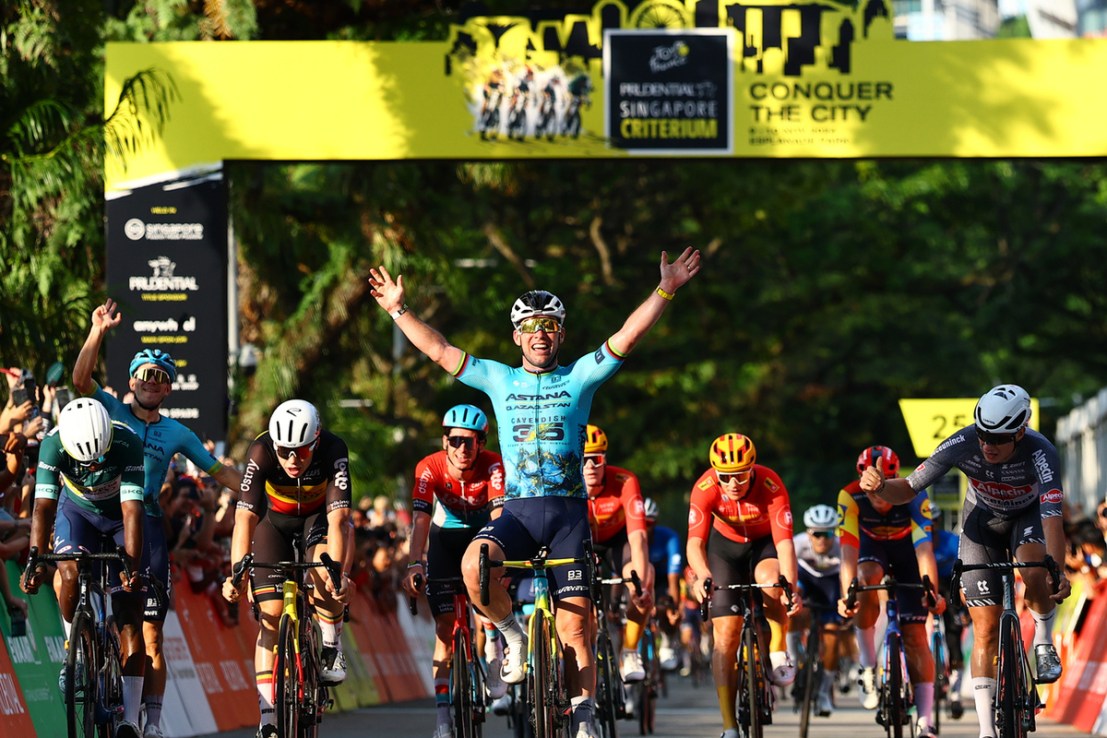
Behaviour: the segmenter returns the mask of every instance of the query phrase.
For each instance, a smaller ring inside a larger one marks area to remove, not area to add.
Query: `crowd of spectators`
[[[219,590],[230,564],[229,551],[238,491],[223,488],[211,477],[199,471],[182,456],[172,463],[159,497],[174,573],[173,588],[184,586],[208,596],[217,617],[231,627],[239,621],[238,606],[226,603]],[[38,443],[55,423],[59,411],[74,395],[64,384],[66,369],[59,363],[51,368],[41,386],[29,371],[19,368],[0,368],[7,380],[7,395],[0,410],[0,446],[5,457],[0,465],[0,561],[24,562],[28,549]],[[411,518],[404,505],[382,496],[361,498],[352,516],[355,547],[350,564],[352,580],[384,609],[394,609],[406,554],[406,537]],[[13,623],[25,618],[29,606],[21,593],[13,587],[8,576],[0,576],[0,593]],[[222,456],[222,465],[242,468],[234,457]],[[208,450],[215,454],[216,443],[207,441]]]

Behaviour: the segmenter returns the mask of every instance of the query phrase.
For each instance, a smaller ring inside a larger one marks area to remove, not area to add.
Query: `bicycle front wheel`
[[[326,704],[326,689],[321,682],[321,662],[318,645],[320,641],[318,630],[314,617],[300,622],[308,627],[301,630],[300,646],[302,685],[301,698],[299,707],[298,732],[297,738],[317,738],[323,710]]]
[[[300,716],[300,665],[297,656],[295,638],[295,624],[291,617],[282,614],[278,627],[278,642],[273,672],[274,696],[274,705],[276,713],[278,734],[284,738],[300,738],[301,733]]]
[[[907,721],[907,708],[904,696],[904,682],[901,664],[903,663],[902,648],[902,643],[898,637],[890,634],[886,646],[886,667],[884,677],[885,705],[884,710],[886,733],[893,738],[902,738],[904,725]]]
[[[745,712],[745,721],[739,720],[740,726],[745,725],[747,738],[763,738],[761,694],[768,674],[762,669],[760,647],[756,630],[752,623],[746,622],[743,626],[742,644],[740,654],[744,661],[739,668],[739,690],[740,712]]]
[[[949,701],[948,690],[948,681],[946,657],[946,646],[940,630],[935,629],[932,638],[932,651],[934,655],[935,665],[933,717],[933,727],[936,733],[940,733],[940,723],[942,710]]]
[[[617,724],[618,710],[623,697],[616,666],[614,649],[610,637],[606,631],[606,624],[601,620],[599,624],[600,631],[598,638],[596,662],[597,672],[596,711],[600,726],[602,738],[617,738]]]
[[[123,693],[121,655],[118,635],[113,624],[107,623],[102,626],[99,635],[100,666],[97,685],[98,700],[97,721],[98,734],[100,738],[114,738],[114,717],[123,713]]]
[[[1028,689],[1023,666],[1025,658],[1021,652],[1021,636],[1017,619],[1013,617],[1001,617],[998,651],[997,678],[995,704],[995,723],[999,738],[1024,738],[1026,734],[1022,718],[1027,707],[1025,699]]]
[[[94,738],[96,731],[95,717],[97,700],[96,656],[92,623],[85,613],[78,612],[72,625],[64,670],[63,687],[67,718],[68,738]]]
[[[800,712],[800,721],[799,734],[800,738],[807,738],[810,719],[814,703],[816,690],[819,686],[818,662],[819,656],[819,640],[817,632],[813,631],[809,634],[807,646],[804,652],[803,665],[795,683],[802,692],[798,705]]]
[[[656,650],[653,632],[647,628],[642,634],[639,647],[645,669],[645,677],[639,687],[638,713],[640,734],[644,736],[654,733],[655,716],[659,685],[658,683],[659,671],[656,667]]]
[[[561,688],[558,656],[553,649],[554,640],[556,636],[552,619],[546,612],[538,611],[532,616],[536,619],[533,631],[534,642],[533,646],[534,668],[531,676],[531,694],[534,700],[533,707],[535,738],[556,738],[560,722],[560,692]]]
[[[452,664],[451,669],[451,707],[454,723],[454,730],[457,738],[474,738],[472,686],[469,669],[469,663],[466,657],[466,642],[460,629],[454,635]]]

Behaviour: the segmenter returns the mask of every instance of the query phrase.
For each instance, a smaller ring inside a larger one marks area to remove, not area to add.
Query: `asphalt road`
[[[429,700],[387,705],[327,716],[321,730],[322,738],[362,738],[372,736],[431,738],[435,722],[433,700]],[[655,738],[717,738],[722,730],[714,689],[710,685],[694,689],[688,679],[671,678],[668,697],[661,700],[657,714]],[[860,708],[854,693],[837,697],[839,707],[830,718],[814,718],[808,734],[813,738],[854,738],[883,735],[885,730],[874,722],[873,713]],[[778,703],[773,725],[765,728],[765,738],[798,736],[799,716],[793,713],[791,701]],[[944,716],[941,725],[943,738],[978,738],[976,717],[968,701],[967,711],[961,720],[953,721]],[[1036,734],[1045,738],[1067,738],[1090,735],[1070,727],[1040,718]],[[484,738],[513,738],[504,718],[490,714],[484,730]],[[628,738],[639,735],[637,722],[625,721],[619,724],[620,738]],[[222,738],[253,738],[254,731],[242,730],[217,734]]]

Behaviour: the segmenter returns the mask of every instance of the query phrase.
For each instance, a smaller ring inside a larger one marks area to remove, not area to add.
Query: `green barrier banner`
[[[0,620],[11,661],[37,736],[62,736],[66,734],[65,710],[59,708],[63,701],[58,686],[59,672],[64,661],[65,641],[60,613],[55,597],[48,587],[43,587],[39,594],[29,598],[29,611],[27,621],[27,635],[22,637],[10,637],[10,620],[5,615]],[[6,562],[6,573],[13,593],[20,593],[19,586],[20,570],[13,562]]]

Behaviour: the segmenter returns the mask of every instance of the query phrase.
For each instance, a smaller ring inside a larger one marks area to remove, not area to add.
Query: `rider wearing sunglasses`
[[[933,687],[935,664],[925,627],[928,615],[927,599],[917,588],[925,575],[935,588],[939,581],[931,534],[930,498],[924,493],[903,504],[894,505],[864,489],[859,480],[853,480],[839,492],[838,505],[841,515],[840,531],[842,558],[840,581],[844,593],[856,577],[861,585],[877,585],[885,575],[892,575],[900,586],[895,593],[908,669],[918,718],[917,735],[921,738],[933,738]],[[861,700],[863,708],[873,710],[880,704],[876,683],[876,624],[881,608],[877,592],[862,592],[852,610],[847,608],[845,597],[839,599],[839,612],[845,617],[853,617],[859,649]],[[855,462],[859,477],[872,467],[889,479],[897,477],[901,464],[893,449],[883,446],[871,446],[862,451]],[[929,610],[939,617],[947,603],[939,597],[930,602]]]
[[[317,408],[305,400],[295,399],[282,402],[271,415],[268,428],[251,443],[246,455],[247,467],[236,512],[231,544],[231,563],[236,564],[252,550],[260,562],[293,561],[293,537],[301,537],[305,560],[319,562],[324,551],[345,569],[336,583],[325,566],[309,569],[310,592],[321,637],[321,674],[324,684],[340,684],[347,675],[341,641],[344,607],[349,595],[347,546],[352,530],[350,521],[351,491],[347,442],[322,427]],[[255,568],[250,575],[250,587],[261,617],[254,662],[261,721],[257,738],[271,738],[277,735],[273,699],[273,666],[278,622],[282,612],[283,572]],[[235,587],[229,575],[223,583],[223,596],[231,603],[239,600],[245,583]]]
[[[967,476],[967,491],[961,517],[960,557],[967,565],[1005,561],[1038,562],[1048,553],[1056,562],[1064,562],[1066,543],[1062,518],[1063,494],[1059,456],[1053,444],[1040,433],[1029,427],[1032,410],[1030,395],[1019,385],[1007,384],[994,386],[979,399],[974,410],[974,423],[959,430],[939,444],[931,456],[906,478],[884,479],[878,469],[866,469],[860,481],[861,487],[893,503],[908,502],[954,467]],[[962,593],[973,623],[972,688],[982,736],[995,736],[992,707],[995,690],[995,664],[1003,589],[999,572],[970,571],[962,577]],[[1019,571],[1025,583],[1025,602],[1035,623],[1033,640],[1038,683],[1052,683],[1061,677],[1062,665],[1051,640],[1057,604],[1070,594],[1071,587],[1062,570],[1057,594],[1052,594],[1050,578],[1043,568],[1030,568]]]
[[[489,395],[501,433],[499,441],[505,467],[505,512],[476,536],[463,558],[462,569],[472,600],[479,601],[480,548],[486,544],[492,560],[531,558],[545,545],[553,558],[582,558],[589,533],[586,492],[582,477],[584,434],[595,391],[619,369],[626,356],[659,320],[679,289],[701,269],[700,253],[688,247],[673,262],[662,252],[659,283],[613,335],[587,355],[563,367],[558,356],[565,337],[565,307],[556,294],[534,289],[517,298],[511,309],[512,339],[521,351],[521,367],[472,356],[448,342],[442,334],[418,318],[405,304],[405,280],[382,267],[370,269],[369,285],[374,298],[414,346],[461,382]],[[589,618],[589,582],[582,565],[558,567],[550,573],[550,590],[556,603],[556,626],[568,656],[565,663],[566,685],[571,704],[570,735],[574,738],[595,738],[592,695],[595,685]],[[497,577],[493,577],[490,604],[484,609],[504,637],[506,648],[501,675],[506,683],[520,683],[525,675],[526,635],[513,615],[511,598]]]
[[[443,417],[442,449],[423,458],[416,466],[412,498],[413,525],[410,543],[410,559],[402,585],[409,596],[417,597],[416,577],[442,579],[461,576],[461,562],[465,551],[476,533],[503,511],[503,466],[501,456],[485,448],[489,423],[485,412],[472,405],[464,404],[451,407]],[[453,734],[449,689],[453,651],[453,590],[447,586],[427,583],[425,592],[435,623],[436,638],[432,664],[436,706],[436,738],[447,738]],[[488,664],[488,694],[493,699],[503,698],[507,689],[499,674],[502,656],[502,644],[491,622],[479,616],[485,637],[484,651]],[[421,558],[426,547],[426,564]]]
[[[701,603],[706,597],[705,581],[710,578],[716,585],[745,584],[776,584],[781,574],[795,588],[798,576],[793,536],[793,523],[788,492],[776,471],[756,463],[756,449],[751,439],[739,433],[727,433],[715,439],[709,449],[710,468],[701,474],[692,487],[688,524],[687,558],[696,578],[692,592]],[[736,711],[737,685],[736,663],[742,624],[740,594],[733,590],[722,590],[712,593],[710,604],[716,658],[712,659],[713,676],[717,688],[725,738],[738,738]],[[802,599],[797,591],[789,611],[785,591],[778,589],[763,590],[764,612],[770,623],[771,639],[768,647],[772,670],[769,678],[780,687],[791,684],[795,677],[795,668],[785,649],[788,618],[802,610]]]
[[[603,430],[596,425],[586,425],[583,475],[589,499],[589,522],[596,551],[605,555],[603,565],[629,580],[632,570],[640,575],[642,591],[639,595],[632,595],[627,610],[620,669],[623,682],[642,681],[645,677],[644,663],[638,648],[642,628],[653,604],[654,569],[649,562],[648,538],[644,513],[644,503],[638,477],[628,470],[606,464],[608,440]],[[611,599],[618,603],[622,592],[616,592]]]
[[[822,624],[823,646],[823,663],[822,682],[816,686],[815,704],[817,715],[828,718],[833,710],[832,688],[839,669],[839,654],[847,644],[851,632],[837,611],[837,603],[840,597],[840,581],[841,549],[837,534],[839,512],[833,507],[821,503],[810,508],[803,515],[805,531],[795,535],[794,540],[798,565],[798,588],[808,605],[817,604],[824,609],[806,608],[790,621],[788,637],[788,650],[794,661],[798,660],[802,639],[809,630],[811,617],[817,617]]]
[[[145,523],[143,509],[143,443],[125,424],[113,422],[103,404],[91,398],[78,398],[68,403],[59,414],[57,427],[43,439],[36,475],[35,496],[30,545],[46,553],[53,530],[53,552],[68,552],[78,549],[99,552],[105,535],[126,550],[132,578],[123,580],[119,563],[112,563],[113,577],[122,583],[112,590],[112,610],[119,626],[123,676],[123,716],[114,734],[120,738],[142,738],[138,727],[146,661],[143,650],[142,629],[144,599],[140,591],[140,573],[148,566],[143,542]],[[77,604],[78,590],[77,561],[63,561],[58,563],[59,603],[64,622],[71,625]],[[40,565],[22,583],[23,591],[34,595],[45,580],[45,565]],[[65,667],[60,684],[64,684]]]
[[[143,628],[147,654],[151,664],[146,676],[143,696],[146,718],[144,738],[159,738],[163,735],[160,726],[162,704],[167,678],[167,668],[163,652],[163,627],[171,600],[172,582],[163,511],[158,498],[174,455],[180,454],[232,492],[238,492],[243,477],[237,469],[224,465],[211,454],[197,435],[182,423],[161,413],[162,405],[171,393],[177,374],[176,362],[167,352],[149,348],[138,351],[130,361],[128,385],[132,399],[125,403],[103,389],[92,377],[104,336],[121,322],[122,317],[112,299],[93,310],[89,333],[74,366],[72,377],[75,389],[82,395],[94,398],[106,407],[113,420],[126,424],[143,441],[145,472],[146,545],[150,566],[151,585],[148,589]]]

